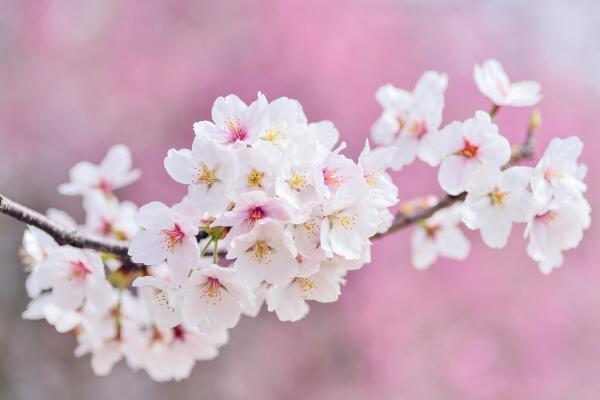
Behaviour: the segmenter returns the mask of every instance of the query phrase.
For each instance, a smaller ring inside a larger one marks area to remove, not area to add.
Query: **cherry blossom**
[[[339,191],[333,199],[326,204],[323,211],[324,217],[321,226],[321,246],[328,256],[336,254],[351,260],[360,258],[363,245],[368,242],[369,238],[376,233],[379,223],[376,210],[363,201],[366,193],[358,188],[349,187],[347,190]]]
[[[470,244],[458,226],[461,219],[462,209],[462,205],[458,204],[447,209],[438,211],[430,218],[420,223],[413,233],[411,239],[412,261],[413,266],[417,269],[422,270],[426,269],[437,260],[438,256],[442,256],[450,259],[461,260],[465,259],[470,250]]]
[[[373,126],[371,131],[374,142],[381,145],[395,147],[395,151],[389,162],[392,169],[399,170],[404,166],[411,164],[417,156],[422,160],[432,165],[436,165],[439,161],[432,147],[432,141],[436,140],[438,129],[442,121],[442,113],[444,105],[444,94],[447,84],[447,76],[433,71],[426,71],[417,83],[412,93],[397,88],[390,84],[385,85],[378,89],[376,96],[379,103],[384,109],[382,115]]]
[[[158,326],[165,329],[172,328],[182,323],[183,318],[181,308],[184,294],[181,284],[176,284],[170,281],[152,276],[137,277],[131,286],[139,288],[149,288],[144,291],[144,295],[147,299],[148,308]]]
[[[235,260],[234,267],[239,274],[241,280],[251,287],[257,286],[264,281],[273,284],[280,284],[294,277],[298,269],[296,261],[297,253],[291,233],[287,231],[278,223],[267,222],[258,226],[249,233],[235,237],[232,242],[226,258]]]
[[[542,97],[540,93],[541,89],[539,83],[532,81],[511,82],[500,63],[495,60],[491,59],[485,61],[481,66],[476,64],[473,73],[475,81],[480,92],[490,99],[495,105],[502,106],[532,106],[538,103]]]
[[[462,123],[455,121],[444,128],[441,133],[443,138],[438,145],[443,147],[445,153],[438,172],[438,181],[441,187],[449,194],[456,195],[464,191],[473,175],[478,173],[483,169],[499,168],[509,161],[511,154],[510,144],[507,139],[499,134],[497,126],[492,123],[489,114],[482,111],[477,111],[474,118],[468,119]]]
[[[532,203],[532,194],[529,188],[529,184],[532,173],[532,168],[526,167],[512,167],[502,172],[498,169],[484,170],[472,180],[467,190],[467,196],[464,202],[462,220],[470,229],[479,229],[483,240],[487,245],[493,248],[500,248],[505,246],[512,227],[512,222],[527,222],[534,210]]]
[[[525,231],[525,238],[529,239],[527,250],[530,257],[539,263],[540,272],[548,274],[554,269],[562,265],[563,261],[563,256],[562,252],[577,247],[582,239],[584,230],[590,226],[590,205],[582,196],[577,199],[553,199],[536,213],[534,217],[530,220]]]
[[[535,168],[535,171],[531,181],[532,189],[537,199],[542,202],[548,202],[552,197],[571,198],[578,198],[587,189],[583,181],[586,171],[586,167],[577,161],[583,149],[583,144],[578,137],[570,137],[566,139],[555,138],[553,139]]]
[[[121,144],[112,148],[99,166],[83,161],[70,169],[70,182],[59,187],[62,194],[82,196],[86,222],[80,226],[65,213],[51,209],[46,225],[28,226],[24,234],[22,257],[29,273],[25,286],[31,299],[23,318],[44,319],[59,332],[71,332],[77,338],[76,356],[90,355],[93,372],[105,376],[121,359],[131,368],[144,370],[155,381],[186,379],[197,361],[213,359],[228,340],[228,330],[236,326],[242,315],[256,317],[264,305],[282,321],[298,321],[309,313],[310,301],[336,302],[347,279],[371,260],[372,239],[415,224],[410,243],[414,268],[425,270],[440,257],[463,261],[471,248],[459,225],[479,230],[484,243],[493,248],[504,247],[515,223],[526,223],[527,252],[545,275],[563,263],[563,252],[578,246],[590,222],[591,207],[584,197],[586,167],[578,162],[584,146],[578,138],[554,139],[534,168],[514,165],[532,154],[534,128],[531,123],[526,142],[511,155],[511,147],[487,113],[478,110],[472,119],[450,122],[441,129],[447,75],[427,70],[411,92],[387,84],[377,90],[376,98],[383,110],[371,130],[374,149],[367,140],[356,162],[344,154],[346,145],[332,121],[309,122],[299,101],[282,97],[269,102],[261,92],[249,106],[234,94],[218,98],[212,107],[212,121],[195,122],[191,149],[169,149],[163,164],[170,178],[184,186],[174,207],[155,200],[139,208],[131,202],[118,200],[113,191],[139,178],[139,170],[132,169],[130,151]],[[541,97],[536,82],[510,83],[500,64],[492,60],[474,68],[478,88],[495,103],[492,115],[500,105],[534,105]],[[438,184],[449,195],[440,200],[432,195],[396,204],[411,181],[404,182],[401,193],[387,170],[399,170],[418,158],[437,169]],[[0,202],[0,211],[5,213],[6,203]],[[36,218],[20,219],[29,224]],[[64,227],[57,235],[55,225]]]
[[[198,135],[194,140],[191,151],[187,149],[178,150],[170,149],[164,161],[165,168],[171,177],[179,183],[188,185],[190,199],[207,212],[215,214],[224,211],[227,207],[232,194],[232,180],[237,173],[237,162],[231,151],[215,142]]]
[[[85,195],[91,192],[98,191],[107,196],[111,196],[113,191],[128,185],[136,180],[140,177],[141,173],[138,169],[132,169],[132,163],[131,154],[128,148],[123,145],[115,145],[110,149],[105,157],[98,166],[86,161],[83,161],[75,165],[69,172],[71,182],[59,185],[59,192],[64,195]]]
[[[211,138],[220,143],[237,145],[254,143],[265,129],[267,124],[269,107],[266,99],[263,94],[258,93],[258,99],[248,106],[240,98],[235,95],[229,95],[225,97],[220,97],[214,102],[212,110],[212,118],[213,122],[207,121],[202,121],[194,123],[194,131],[196,135]]]
[[[238,235],[246,233],[250,231],[259,223],[270,221],[277,221],[286,222],[291,218],[285,202],[278,198],[269,198],[264,191],[252,191],[244,194],[239,197],[233,210],[226,212],[215,220],[212,225],[219,226],[232,227],[229,234],[232,238]]]
[[[150,265],[158,264],[166,259],[173,270],[175,280],[180,282],[187,276],[190,269],[200,265],[200,250],[196,238],[198,227],[195,223],[196,215],[191,215],[189,204],[185,203],[180,203],[171,208],[160,202],[153,202],[141,207],[135,219],[138,224],[144,229],[134,237],[129,248],[129,254],[134,261]]]
[[[98,193],[92,193],[84,199],[83,205],[86,212],[86,229],[94,234],[102,236],[109,237],[119,240],[129,240],[139,231],[139,227],[135,222],[134,218],[137,213],[138,209],[134,203],[126,201],[120,203],[115,196],[108,198]]]
[[[84,300],[100,309],[105,308],[109,302],[112,291],[110,284],[105,279],[105,272],[101,258],[94,252],[63,246],[52,251],[44,262],[38,268],[38,276],[40,287],[44,289],[52,289],[52,301],[59,307],[65,310],[73,310],[81,306]]]
[[[198,328],[204,332],[212,332],[234,327],[237,323],[244,308],[250,307],[254,300],[252,292],[240,283],[237,271],[231,268],[224,268],[214,264],[207,268],[193,271],[189,278],[185,283],[186,292],[182,307],[183,317],[186,324]]]

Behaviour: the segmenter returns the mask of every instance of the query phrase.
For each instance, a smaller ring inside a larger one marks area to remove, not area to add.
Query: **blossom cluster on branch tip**
[[[282,97],[269,102],[261,92],[249,105],[233,94],[215,100],[210,121],[195,122],[191,149],[169,149],[163,164],[171,178],[186,187],[181,202],[171,206],[155,201],[138,208],[132,203],[119,201],[113,191],[135,181],[141,173],[132,168],[130,151],[122,145],[114,146],[98,166],[84,161],[70,169],[70,182],[59,186],[63,195],[82,195],[86,218],[82,227],[61,211],[48,210],[48,218],[63,226],[99,237],[129,242],[129,263],[122,256],[59,245],[51,235],[33,226],[28,227],[23,238],[23,259],[30,272],[25,285],[31,301],[23,317],[30,319],[45,319],[60,332],[74,331],[78,341],[76,355],[91,354],[93,371],[104,375],[122,358],[133,369],[143,369],[156,381],[187,378],[197,360],[213,359],[242,315],[256,316],[264,305],[282,321],[297,321],[307,315],[310,302],[336,302],[349,271],[359,269],[371,260],[371,236],[385,233],[396,221],[390,209],[398,203],[398,190],[387,171],[403,169],[418,158],[437,169],[439,185],[449,196],[464,196],[416,224],[411,240],[412,262],[416,269],[426,269],[440,256],[460,260],[467,256],[471,245],[459,226],[480,231],[484,243],[496,249],[505,246],[514,223],[526,224],[527,251],[545,274],[563,263],[562,252],[577,246],[590,222],[590,207],[583,196],[585,168],[577,161],[583,147],[578,138],[554,139],[535,167],[510,165],[511,147],[492,120],[491,114],[478,110],[472,118],[441,126],[447,76],[430,70],[421,77],[412,93],[386,84],[375,95],[383,110],[372,129],[373,149],[367,141],[356,163],[342,154],[345,145],[331,121],[308,122],[299,101]],[[511,83],[498,62],[491,60],[475,67],[474,76],[478,89],[494,103],[494,114],[500,106],[532,106],[541,99],[539,85],[533,82]],[[405,216],[437,205],[438,198],[432,197],[403,203],[396,212]],[[131,268],[131,261],[147,267]]]

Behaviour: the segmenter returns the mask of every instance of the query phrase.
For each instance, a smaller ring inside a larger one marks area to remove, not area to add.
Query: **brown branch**
[[[128,255],[128,243],[123,241],[118,241],[80,233],[75,229],[68,229],[54,222],[44,215],[12,200],[1,194],[0,195],[0,214],[4,214],[30,225],[38,228],[49,234],[59,245],[69,245],[74,247],[95,250],[101,252],[114,254],[125,261],[131,262]]]

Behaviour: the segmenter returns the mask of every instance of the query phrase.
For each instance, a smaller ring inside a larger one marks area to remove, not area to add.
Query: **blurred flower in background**
[[[544,120],[539,137],[540,150],[554,137],[580,136],[586,145],[581,160],[588,165],[588,200],[598,205],[599,123],[595,117],[600,103],[600,4],[596,1],[430,1],[257,1],[253,2],[72,0],[16,1],[0,1],[0,190],[40,211],[55,206],[81,217],[77,200],[59,196],[55,186],[66,181],[68,168],[84,158],[98,163],[113,143],[127,144],[144,176],[121,195],[141,205],[154,199],[171,204],[183,194],[181,187],[169,179],[161,161],[169,148],[185,147],[193,137],[192,122],[208,118],[213,98],[233,92],[250,102],[260,89],[269,98],[284,96],[300,99],[310,120],[332,119],[356,159],[380,110],[373,94],[385,82],[410,90],[424,69],[449,73],[444,122],[471,117],[473,109],[490,110],[489,101],[479,94],[472,78],[472,65],[491,57],[500,60],[514,81],[531,78],[542,83],[544,98],[539,107]],[[0,222],[0,398],[99,399],[111,396],[156,398],[206,395],[214,398],[361,399],[367,396],[385,399],[595,399],[599,397],[600,335],[600,274],[591,251],[600,236],[593,224],[580,247],[566,255],[565,266],[544,277],[525,253],[525,242],[514,234],[504,252],[492,251],[477,239],[466,262],[440,261],[423,273],[410,267],[410,230],[391,235],[374,245],[373,263],[354,273],[339,303],[315,306],[308,318],[293,324],[280,323],[271,313],[254,320],[243,319],[217,360],[197,365],[191,378],[183,383],[156,384],[121,365],[107,378],[94,377],[87,360],[73,358],[74,340],[41,323],[23,322],[20,317],[27,300],[16,252],[24,227],[3,217]],[[393,176],[402,200],[439,191],[434,170],[421,163]],[[527,128],[527,110],[506,109],[497,118],[501,132],[516,142]],[[479,232],[466,232],[475,239]]]

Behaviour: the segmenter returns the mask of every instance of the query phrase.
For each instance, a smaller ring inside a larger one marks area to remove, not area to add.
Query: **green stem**
[[[210,245],[214,240],[215,239],[211,237],[207,242],[203,249],[202,249],[200,254],[202,258],[203,255],[204,256],[207,250]]]
[[[218,243],[219,239],[214,239],[214,243],[213,258],[213,264],[215,264],[217,263],[218,253]]]

